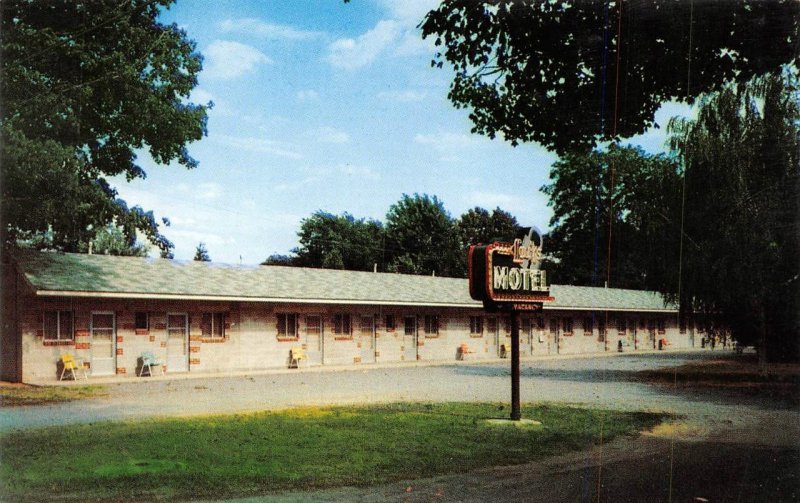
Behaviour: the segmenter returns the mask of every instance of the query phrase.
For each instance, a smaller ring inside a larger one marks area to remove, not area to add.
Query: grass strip
[[[72,386],[41,386],[19,385],[1,385],[0,390],[0,407],[35,405],[44,405],[96,397],[105,395],[105,387],[98,385]]]
[[[208,498],[243,497],[291,489],[302,490],[349,485],[364,486],[398,480],[469,471],[483,467],[519,464],[566,451],[588,447],[599,440],[599,426],[603,418],[605,441],[653,427],[665,418],[663,414],[620,412],[545,404],[523,406],[523,416],[543,422],[542,426],[526,427],[490,426],[484,419],[508,416],[499,404],[479,403],[402,403],[373,406],[302,408],[272,412],[130,422],[111,422],[11,432],[0,437],[0,498],[4,501],[169,501]]]

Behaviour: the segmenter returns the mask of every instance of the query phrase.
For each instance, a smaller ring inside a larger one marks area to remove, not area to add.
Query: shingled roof
[[[25,250],[17,254],[16,259],[22,273],[37,295],[48,296],[217,300],[267,302],[437,306],[481,308],[481,303],[470,298],[467,279],[383,273],[275,266],[252,266],[147,258],[41,252]],[[544,309],[609,310],[639,311],[675,311],[673,306],[666,307],[662,297],[653,292],[618,289],[551,285],[551,295],[556,299]]]

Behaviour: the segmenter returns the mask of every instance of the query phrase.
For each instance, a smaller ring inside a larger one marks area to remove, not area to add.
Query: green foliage
[[[195,254],[193,258],[194,261],[210,262],[211,259],[204,243],[201,242],[197,245]]]
[[[490,243],[496,241],[504,241],[509,242],[514,240],[522,230],[521,226],[513,215],[497,207],[490,213],[485,208],[475,207],[460,216],[456,223],[459,233],[462,248],[466,249],[469,245]]]
[[[621,412],[550,405],[525,405],[522,415],[542,421],[543,426],[522,428],[490,426],[485,419],[507,415],[498,404],[449,403],[445,404],[403,403],[372,406],[309,408],[251,414],[68,426],[10,433],[0,437],[3,461],[0,467],[0,497],[5,501],[165,501],[230,498],[287,491],[350,485],[360,486],[449,473],[461,473],[480,468],[523,463],[567,450],[589,448],[601,437],[604,441],[656,425],[665,417],[660,414]]]
[[[155,161],[164,164],[174,161],[191,169],[198,163],[188,155],[185,144],[200,139],[206,132],[206,107],[186,102],[196,83],[202,59],[182,29],[157,22],[159,12],[170,5],[172,0],[135,0],[123,3],[113,0],[33,2],[10,0],[2,8],[2,53],[3,105],[0,117],[2,176],[2,210],[4,242],[12,243],[50,232],[54,248],[75,252],[107,224],[115,222],[130,240],[138,230],[164,251],[173,245],[162,235],[153,214],[135,206],[129,208],[109,183],[107,178],[122,175],[129,181],[146,175],[135,159],[134,150],[146,147]]]
[[[392,259],[388,267],[389,271],[413,274],[433,274],[456,277],[464,276],[462,252],[455,223],[436,196],[414,194],[414,197],[404,194],[400,201],[391,206],[386,216],[386,243],[392,254]]]
[[[128,236],[121,227],[114,225],[109,225],[99,230],[92,241],[92,253],[110,255],[146,257],[149,252],[149,248],[146,244],[140,243],[135,239],[135,228],[132,232],[132,236]],[[81,245],[80,252],[88,252],[88,245]]]
[[[640,134],[653,124],[654,114],[661,103],[675,99],[693,99],[703,93],[719,89],[726,80],[748,81],[752,76],[779,69],[781,64],[800,64],[797,47],[800,30],[800,4],[795,0],[716,2],[677,2],[670,0],[650,0],[634,2],[579,1],[447,0],[426,15],[421,25],[423,37],[432,37],[439,51],[432,61],[433,66],[452,65],[455,72],[448,97],[457,108],[469,108],[474,131],[493,138],[498,135],[513,143],[534,141],[558,152],[585,151],[602,142]]]
[[[739,341],[751,343],[759,337],[766,344],[770,358],[800,359],[800,295],[800,149],[800,91],[796,73],[787,72],[780,76],[764,76],[747,84],[726,86],[721,92],[705,97],[696,120],[676,119],[670,123],[671,145],[680,155],[686,174],[685,237],[680,301],[684,310],[699,310],[721,316],[734,330]]]
[[[679,234],[680,176],[678,164],[663,155],[649,155],[640,149],[612,147],[609,151],[565,155],[553,165],[550,174],[552,182],[541,189],[550,199],[549,204],[553,209],[546,249],[547,259],[543,267],[552,283],[592,286],[602,286],[610,279],[609,286],[639,289],[658,289],[665,284],[676,290],[678,254],[677,238]],[[608,269],[609,229],[611,233],[611,270]]]
[[[347,213],[338,216],[322,211],[317,211],[310,217],[302,220],[299,235],[299,246],[293,250],[296,256],[292,265],[311,267],[368,271],[373,270],[374,264],[384,264],[384,254],[382,249],[383,239],[383,226],[379,221],[358,219]]]

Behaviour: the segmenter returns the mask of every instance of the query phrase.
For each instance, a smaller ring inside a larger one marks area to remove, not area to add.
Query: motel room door
[[[167,356],[166,363],[168,372],[185,372],[189,370],[189,344],[188,315],[185,313],[169,313],[167,316]]]
[[[112,375],[116,374],[116,347],[115,316],[113,312],[93,312],[91,315],[90,327],[91,337],[91,372],[93,376]]]
[[[552,354],[560,354],[560,327],[561,321],[559,317],[552,317],[549,322],[551,339],[550,344],[549,352]]]
[[[500,320],[497,316],[487,317],[488,354],[493,358],[499,356],[499,334]]]
[[[310,366],[319,365],[323,365],[323,356],[324,352],[323,343],[323,328],[321,315],[309,315],[305,317],[306,325],[306,337],[305,341],[307,362]]]
[[[373,363],[376,361],[375,354],[375,317],[370,315],[368,316],[360,316],[360,338],[359,343],[361,351],[360,355],[362,363]]]
[[[417,347],[417,320],[415,316],[408,316],[404,318],[404,330],[403,345],[404,349],[403,356],[403,361],[416,361],[418,348]]]

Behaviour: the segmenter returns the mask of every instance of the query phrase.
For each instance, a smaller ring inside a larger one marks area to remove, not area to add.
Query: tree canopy
[[[664,155],[651,155],[634,147],[616,148],[607,151],[565,155],[553,165],[550,174],[552,182],[541,189],[550,199],[549,204],[553,209],[546,249],[547,257],[544,266],[552,283],[591,286],[610,286],[624,288],[659,290],[670,279],[672,288],[676,289],[678,252],[680,189],[680,169],[676,162]]]
[[[679,300],[684,310],[699,310],[721,316],[741,342],[760,342],[772,358],[800,358],[800,220],[800,91],[796,73],[785,72],[782,76],[771,75],[759,78],[747,84],[731,85],[703,100],[696,120],[675,119],[670,123],[671,145],[679,155],[685,170],[685,239],[680,290],[663,288]]]
[[[201,242],[197,245],[193,259],[194,261],[209,262],[211,261],[211,259],[207,249],[205,243]]]
[[[789,0],[717,2],[676,2],[672,0],[649,0],[633,2],[579,1],[550,2],[509,0],[446,0],[427,14],[421,25],[423,37],[432,37],[439,49],[431,63],[439,67],[449,63],[455,72],[448,97],[457,108],[469,108],[474,131],[493,138],[498,135],[513,143],[534,141],[560,153],[589,149],[599,143],[640,134],[653,124],[654,114],[660,104],[672,100],[693,100],[702,93],[717,90],[729,79],[744,83],[755,75],[777,71],[782,64],[800,65],[798,38],[800,31],[800,2]]]
[[[161,233],[153,214],[137,206],[129,207],[109,182],[110,177],[122,176],[129,181],[147,176],[136,160],[135,150],[145,148],[157,163],[175,162],[191,169],[198,164],[186,151],[187,143],[200,139],[206,132],[207,106],[188,103],[188,96],[196,84],[202,58],[181,27],[159,23],[158,16],[173,0],[93,0],[32,2],[23,0],[5,1],[2,10],[2,111],[0,117],[2,176],[2,214],[4,242],[13,242],[51,231],[55,248],[77,252],[96,232],[113,222],[121,226],[128,238],[137,229],[164,251],[173,246]]]
[[[412,274],[436,274],[442,276],[463,276],[464,272],[459,264],[462,259],[456,228],[452,219],[441,201],[435,196],[415,194],[411,196],[404,194],[401,200],[391,206],[386,217],[386,241],[393,257],[388,267],[390,271]]]
[[[358,219],[347,213],[338,216],[322,211],[318,211],[302,221],[298,234],[299,246],[293,250],[296,256],[292,263],[299,266],[368,271],[372,270],[375,264],[383,264],[384,254],[382,249],[383,239],[383,226],[380,222],[373,220]]]

